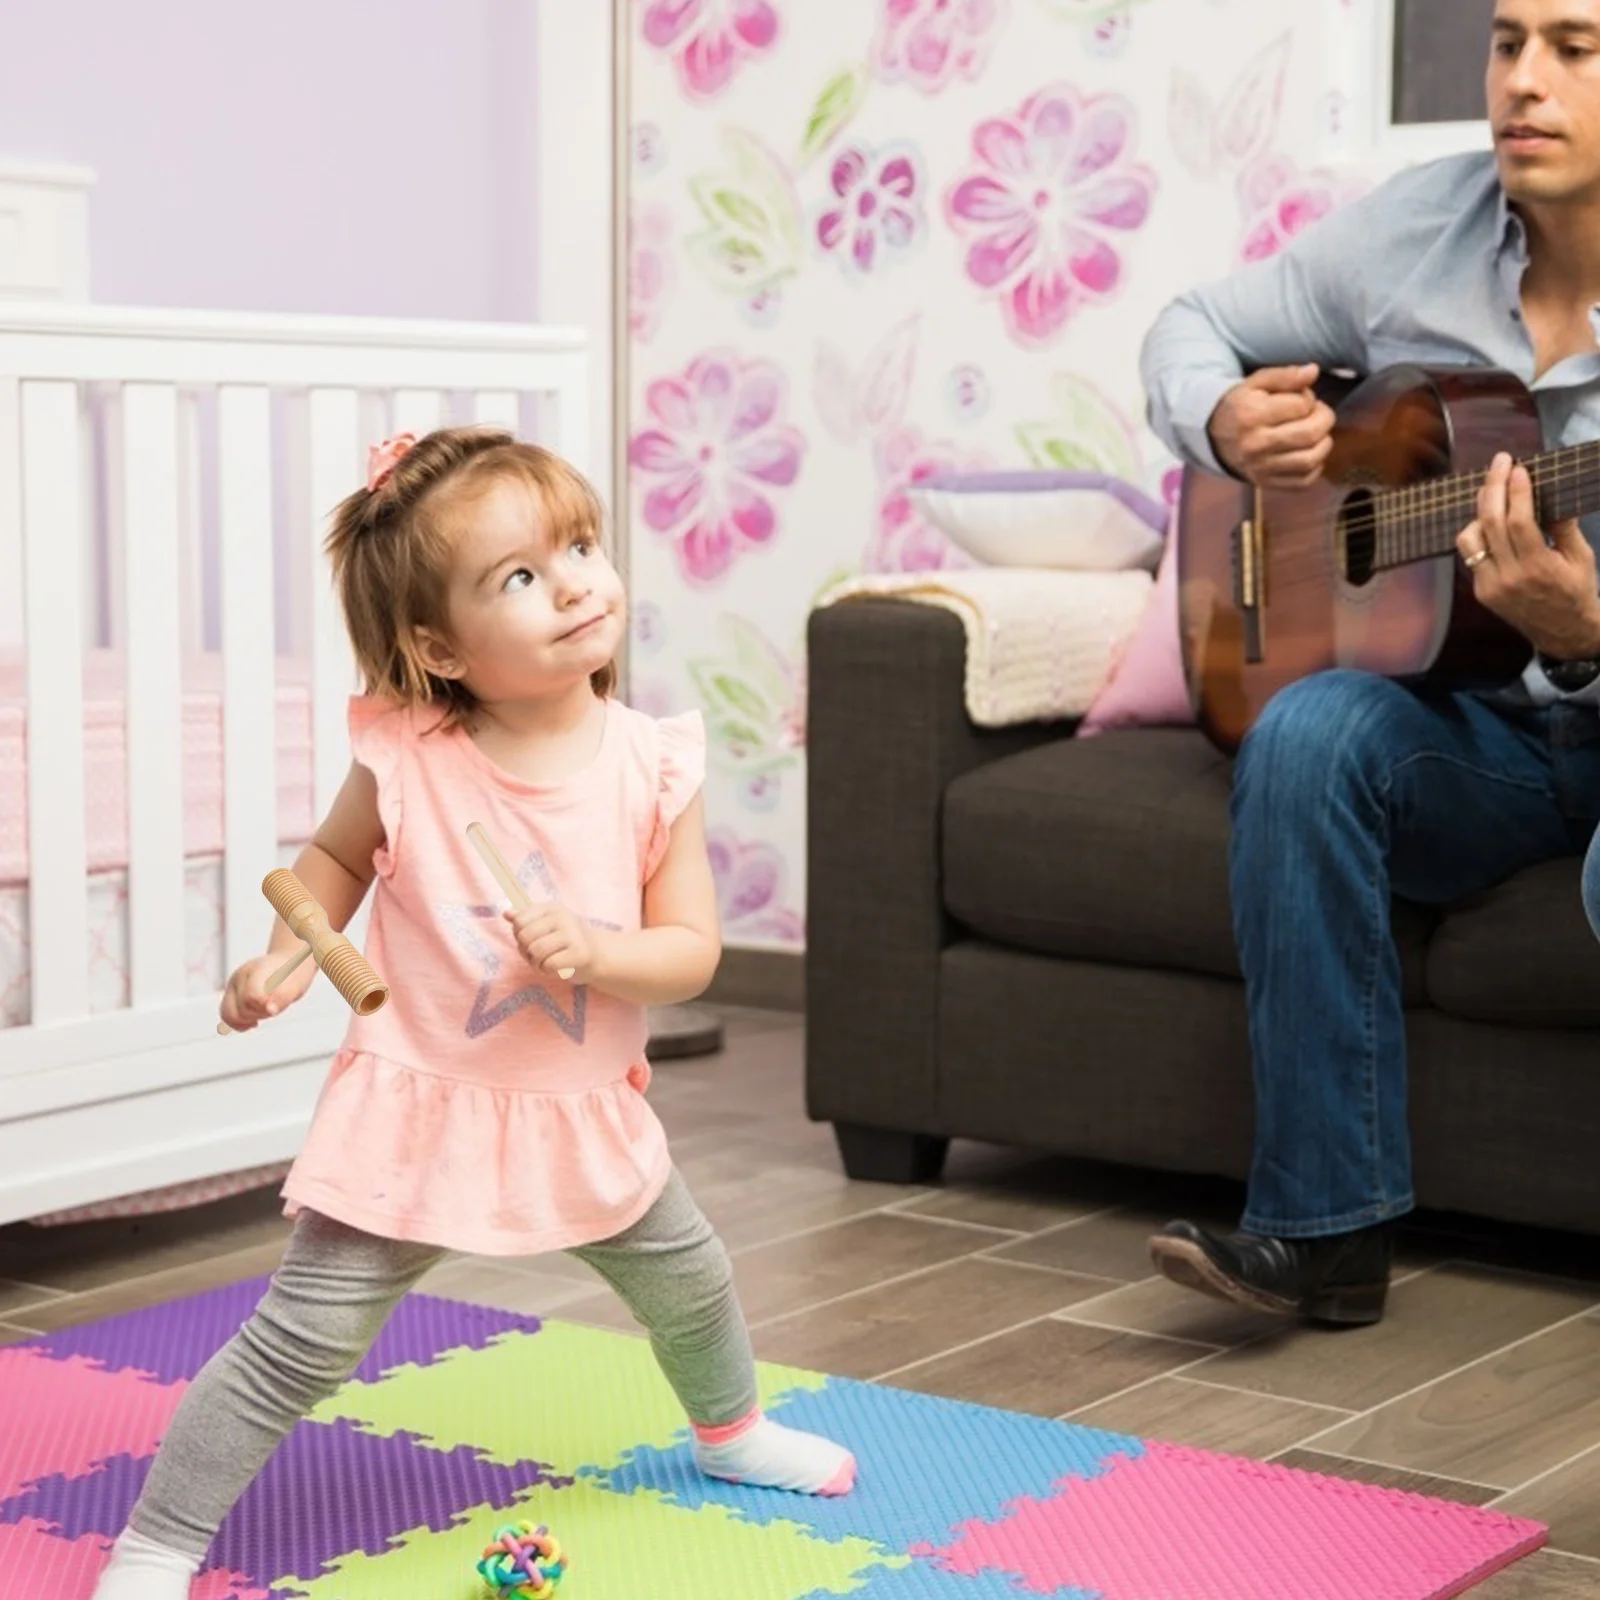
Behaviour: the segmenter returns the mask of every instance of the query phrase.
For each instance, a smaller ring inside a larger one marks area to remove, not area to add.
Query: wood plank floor
[[[851,1183],[842,1174],[828,1129],[807,1122],[802,1108],[801,1027],[792,1016],[729,1011],[727,1048],[719,1056],[659,1065],[652,1093],[688,1182],[730,1246],[758,1354],[765,1358],[1499,1507],[1551,1523],[1553,1547],[1471,1592],[1482,1600],[1600,1600],[1600,1248],[1583,1241],[1425,1217],[1405,1236],[1389,1314],[1379,1327],[1334,1333],[1281,1327],[1177,1289],[1151,1274],[1143,1241],[1173,1214],[1231,1223],[1241,1198],[1233,1187],[1124,1174],[959,1143],[937,1189]],[[272,1270],[287,1232],[269,1191],[159,1218],[52,1229],[0,1227],[0,1344]],[[525,1311],[631,1330],[628,1315],[587,1267],[562,1256],[522,1260],[454,1258],[431,1273],[423,1288]]]

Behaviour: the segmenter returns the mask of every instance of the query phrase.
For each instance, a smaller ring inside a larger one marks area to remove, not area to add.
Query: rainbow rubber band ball
[[[566,1570],[567,1563],[559,1544],[544,1525],[521,1522],[500,1527],[494,1532],[493,1542],[486,1547],[477,1569],[489,1591],[500,1600],[551,1600]]]

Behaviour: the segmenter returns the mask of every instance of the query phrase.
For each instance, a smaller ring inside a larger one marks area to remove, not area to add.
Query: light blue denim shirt
[[[1161,314],[1147,336],[1140,359],[1151,427],[1183,459],[1221,472],[1206,427],[1220,397],[1256,367],[1312,363],[1369,374],[1399,362],[1497,367],[1520,377],[1535,395],[1548,449],[1600,438],[1600,346],[1562,361],[1534,380],[1535,352],[1521,313],[1521,280],[1528,261],[1526,232],[1502,189],[1492,152],[1471,152],[1411,167],[1297,235],[1282,252],[1182,295]],[[1600,681],[1563,697],[1533,661],[1521,681],[1498,697],[1515,701],[1600,703]],[[1600,514],[1583,519],[1584,536],[1600,551]],[[1590,321],[1600,342],[1600,308],[1591,308]]]

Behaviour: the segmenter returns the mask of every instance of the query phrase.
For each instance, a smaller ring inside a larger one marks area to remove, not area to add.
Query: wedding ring
[[[1469,570],[1475,568],[1488,558],[1489,552],[1485,549],[1480,549],[1464,558],[1464,564]]]

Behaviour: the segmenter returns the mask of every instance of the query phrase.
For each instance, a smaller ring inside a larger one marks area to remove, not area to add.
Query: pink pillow
[[[1110,729],[1143,725],[1194,725],[1196,720],[1182,663],[1179,627],[1177,557],[1178,517],[1175,508],[1150,600],[1138,626],[1106,685],[1100,691],[1078,729],[1079,737],[1090,737]]]

